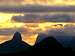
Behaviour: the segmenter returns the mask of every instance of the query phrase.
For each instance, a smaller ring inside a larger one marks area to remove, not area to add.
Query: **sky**
[[[53,5],[56,6],[56,5],[61,5],[62,6],[62,5],[75,5],[75,0],[0,0],[0,4],[2,4],[3,5],[4,4],[4,5],[9,5],[10,4],[10,5],[14,5],[15,6],[15,5],[37,4],[37,5],[50,5],[50,6],[53,6]],[[16,4],[14,5],[14,4]],[[9,2],[10,2],[10,3]]]
[[[12,37],[16,31],[22,32],[21,33],[23,38],[22,37],[23,41],[24,41],[31,45],[34,45],[38,35],[41,33],[42,33],[52,36],[50,35],[55,36],[75,36],[74,34],[75,32],[75,7],[74,8],[75,4],[75,0],[0,0],[0,43],[2,43],[8,40],[12,39]]]

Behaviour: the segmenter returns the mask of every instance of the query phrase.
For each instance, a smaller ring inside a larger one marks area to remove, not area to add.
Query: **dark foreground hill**
[[[57,41],[54,37],[50,36],[45,38],[39,42],[39,40],[37,38],[38,42],[37,40],[33,48],[36,50],[33,50],[39,52],[37,51],[46,52],[52,53],[51,52],[53,53],[56,52],[62,52],[60,53],[67,51],[65,47],[63,47],[63,45]],[[40,38],[39,36],[38,38]]]
[[[12,40],[7,41],[4,43],[0,45],[0,53],[14,53],[19,52],[25,50],[26,50],[31,46],[27,44],[28,43],[23,42],[21,36],[19,32],[16,32],[13,37]]]
[[[48,54],[51,54],[51,51],[53,54],[54,52],[58,52],[59,55],[59,52],[64,53],[64,52],[71,52],[72,51],[71,48],[66,48],[54,38],[53,36],[49,36],[49,37],[47,37],[45,35],[39,36],[38,37],[34,46],[31,46],[26,43],[22,41],[22,37],[21,37],[21,34],[19,32],[16,32],[11,40],[5,42],[6,42],[0,45],[0,54],[11,54],[11,53],[14,53],[14,54],[17,53],[17,54],[23,54],[26,55],[26,54],[33,54],[36,53],[36,54],[42,53],[42,54],[46,54],[46,51]],[[40,37],[42,40],[39,41]],[[44,37],[44,39],[42,39]],[[45,36],[45,37],[44,36]],[[46,37],[46,38],[45,37]],[[49,52],[49,53],[48,52]]]

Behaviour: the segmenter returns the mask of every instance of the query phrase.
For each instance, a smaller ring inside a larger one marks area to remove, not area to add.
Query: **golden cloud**
[[[67,5],[65,6],[70,5],[75,5],[75,0],[0,0],[0,5],[4,5],[2,4],[7,5],[18,5],[16,6],[20,5],[33,4],[39,5],[43,5],[56,6],[62,6]]]

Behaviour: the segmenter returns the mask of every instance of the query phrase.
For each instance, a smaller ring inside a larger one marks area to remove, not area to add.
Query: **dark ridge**
[[[4,43],[0,45],[0,53],[13,53],[20,52],[24,50],[26,50],[26,52],[29,48],[31,46],[26,43],[22,41],[22,38],[20,33],[18,32],[16,32],[13,37],[12,40],[7,41]]]
[[[13,37],[11,41],[16,43],[23,42],[22,39],[21,34],[18,32],[16,32]]]
[[[72,51],[71,47],[66,48],[52,36],[48,36],[43,34],[39,35],[36,42],[34,46],[31,46],[24,42],[22,40],[21,34],[18,32],[16,32],[11,40],[8,41],[0,45],[0,54],[8,54],[6,53],[11,54],[15,54],[15,52],[18,56],[19,54],[23,55],[21,54],[26,55],[30,55],[28,54],[33,55],[34,53],[38,55],[38,54],[42,53],[40,54],[47,54],[51,55],[51,53],[54,53],[55,55],[55,53],[59,54],[60,51],[62,54],[64,53],[68,54],[72,52]],[[41,39],[40,40],[40,38],[41,38]],[[69,53],[66,53],[67,52]],[[53,55],[54,54],[52,54],[52,55]]]
[[[75,38],[74,36],[70,42],[70,46],[74,52],[75,50]]]
[[[40,43],[35,44],[35,47],[38,48],[57,48],[55,49],[59,48],[63,48],[62,44],[58,42],[55,38],[51,36],[52,37],[48,37],[39,42]]]
[[[36,44],[49,37],[47,36],[49,35],[43,34],[45,33],[40,33],[37,37],[37,39],[35,43]]]
[[[50,55],[51,53],[56,53],[59,54],[59,52],[64,54],[65,53],[68,54],[68,52],[71,52],[71,49],[67,48],[64,47],[62,44],[56,40],[53,36],[50,36],[44,39],[42,41],[36,43],[35,45],[33,46],[34,52],[39,53],[42,52],[42,54],[45,54],[45,53]],[[40,37],[41,38],[41,37]],[[39,52],[38,51],[39,51]],[[67,52],[67,53],[66,52]]]
[[[57,41],[59,40],[56,40],[53,36],[49,36],[45,34],[39,34],[36,41],[34,46],[36,46],[38,48],[63,48],[63,45],[62,44]]]

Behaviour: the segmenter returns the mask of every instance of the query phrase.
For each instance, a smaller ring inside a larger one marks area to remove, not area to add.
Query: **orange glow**
[[[62,22],[46,22],[42,23],[25,23],[25,26],[23,27],[30,29],[34,31],[38,29],[41,29],[41,31],[44,31],[48,28],[64,28],[64,25],[68,24],[72,24],[75,25],[75,23]],[[61,23],[62,26],[60,26]],[[35,25],[37,26],[34,26]]]
[[[70,6],[75,5],[75,0],[18,0],[20,1],[16,0],[1,0],[0,2],[0,6],[3,5],[7,6],[5,5],[10,6],[23,6],[24,5],[31,4],[34,5],[32,4],[41,5],[54,6],[65,6],[72,5]]]
[[[51,22],[37,23],[23,23],[15,22],[11,21],[12,16],[22,15],[24,14],[17,14],[11,13],[13,14],[5,13],[0,13],[0,29],[4,29],[8,28],[9,30],[9,28],[13,29],[17,28],[15,29],[22,28],[29,30],[28,31],[28,33],[23,34],[25,33],[21,33],[23,37],[23,41],[24,41],[31,45],[34,45],[37,37],[38,35],[38,33],[44,32],[48,29],[62,28],[64,28],[64,25],[68,24],[72,24],[75,25],[75,23],[63,22]],[[13,37],[9,36],[1,36],[0,34],[0,43],[2,43],[6,41],[11,39]],[[12,36],[14,34],[13,32]],[[60,24],[61,24],[61,25],[60,26]],[[31,34],[28,34],[29,33]]]
[[[59,5],[57,6],[69,5],[75,5],[75,0],[25,0],[25,3],[23,0],[22,4],[24,5],[25,4],[31,4],[44,5],[55,6]]]
[[[4,29],[8,28],[9,30],[9,28],[13,29],[17,28],[15,29],[21,28],[28,29],[28,33],[24,34],[23,32],[22,35],[23,39],[22,37],[23,41],[24,41],[31,45],[34,45],[37,37],[38,35],[38,33],[44,32],[48,29],[64,28],[66,24],[71,24],[75,25],[75,23],[60,22],[51,22],[37,23],[25,23],[15,22],[11,21],[12,16],[16,16],[21,15],[22,16],[23,15],[24,17],[24,14],[18,13],[1,13],[0,11],[0,29]],[[37,5],[50,6],[75,6],[75,0],[24,0],[20,1],[22,0],[19,1],[15,0],[17,1],[13,0],[8,0],[4,1],[6,0],[1,0],[0,2],[0,6],[24,6],[29,4],[32,5]],[[11,39],[13,37],[11,36],[6,36],[0,35],[0,43],[2,43],[6,41]],[[63,13],[65,12],[61,12],[59,13]],[[69,12],[72,13],[73,15],[73,12]],[[30,33],[32,34],[27,34]],[[58,13],[57,11],[56,13]],[[1,2],[2,1],[4,2]]]
[[[28,35],[28,34],[24,36],[24,34],[21,36],[23,37],[23,41],[27,43],[32,46],[34,45],[37,38],[38,34],[32,35]]]
[[[0,43],[4,43],[6,41],[11,40],[12,36],[6,36],[0,35]]]
[[[9,23],[9,25],[7,25],[7,23],[4,26],[1,27],[0,28],[14,28],[17,27],[17,28],[20,28],[22,27],[29,30],[29,32],[32,32],[33,33],[33,32],[36,32],[36,34],[30,34],[30,35],[29,34],[26,35],[26,34],[22,34],[23,35],[23,41],[27,42],[28,44],[33,45],[35,44],[35,42],[38,35],[38,32],[45,32],[48,29],[50,28],[50,29],[53,29],[53,28],[64,28],[64,25],[66,25],[66,24],[72,24],[75,25],[74,23],[51,23],[51,22],[47,22],[47,23],[25,23],[25,24],[21,25],[18,23],[18,24],[14,23],[11,24]],[[0,38],[0,41],[2,41],[0,42],[1,43],[1,42],[4,42],[4,40]],[[36,27],[30,25],[37,25]],[[25,24],[29,24],[29,26],[27,26]],[[60,26],[59,24],[62,24],[63,26]],[[9,38],[5,39],[8,40]],[[55,25],[57,25],[55,26]],[[38,30],[38,29],[40,29]],[[24,25],[25,25],[25,26]]]
[[[65,23],[64,21],[63,23],[59,23],[59,22],[55,23],[54,22],[45,22],[45,23],[25,23],[25,26],[24,26],[25,28],[29,29],[29,32],[36,32],[36,34],[33,35],[33,34],[31,34],[29,35],[27,34],[27,36],[26,35],[23,38],[24,41],[27,42],[28,44],[33,45],[35,44],[35,41],[38,35],[38,32],[45,32],[48,29],[64,28],[66,24],[72,24],[75,25],[75,23]],[[35,27],[34,25],[36,25]],[[60,24],[62,24],[60,25]],[[62,25],[62,26],[61,26]],[[26,38],[25,38],[26,37]]]
[[[20,14],[16,13],[18,14],[14,13],[10,13],[12,14],[6,13],[0,13],[0,28],[14,28],[14,27],[18,28],[22,26],[24,24],[22,23],[15,23],[11,22],[11,20],[12,16],[15,16],[22,15],[24,14]]]

